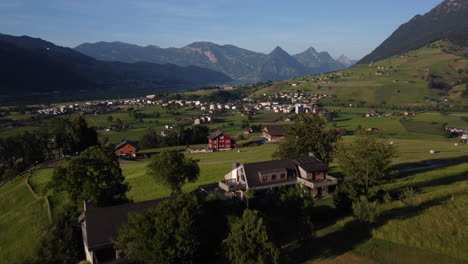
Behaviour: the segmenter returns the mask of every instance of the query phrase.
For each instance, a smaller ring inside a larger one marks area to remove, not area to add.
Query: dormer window
[[[275,174],[274,173],[271,177],[272,180],[277,180],[278,178],[279,177]]]
[[[262,181],[265,182],[269,180],[269,178],[266,174],[265,176],[262,176]]]

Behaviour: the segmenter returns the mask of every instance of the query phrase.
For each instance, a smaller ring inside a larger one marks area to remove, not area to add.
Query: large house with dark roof
[[[208,147],[214,150],[230,150],[235,148],[235,142],[231,137],[219,130],[218,130],[208,136]]]
[[[125,263],[125,259],[121,255],[118,250],[115,249],[111,239],[116,237],[118,228],[127,221],[129,213],[143,213],[150,208],[156,207],[159,203],[166,199],[156,199],[158,200],[153,200],[135,203],[129,203],[107,207],[97,207],[91,202],[84,202],[84,211],[80,216],[78,220],[81,226],[84,248],[87,261],[92,264],[105,263]]]
[[[328,195],[330,188],[338,184],[338,179],[328,175],[328,168],[326,164],[311,155],[310,157],[295,158],[293,159],[289,158],[285,159],[245,164],[242,165],[234,161],[232,170],[226,175],[224,181],[219,182],[219,187],[227,192],[239,193],[242,195],[247,189],[260,190],[265,190],[285,186],[294,185],[299,183],[303,184],[309,188],[313,197],[318,199]]]
[[[263,131],[263,136],[269,140],[267,141],[274,142],[278,142],[283,141],[286,139],[286,135],[290,125],[267,125],[263,128],[262,133]]]
[[[115,152],[117,156],[122,156],[129,157],[127,156],[136,157],[138,149],[138,143],[137,141],[123,140],[122,142],[118,144],[115,148]]]

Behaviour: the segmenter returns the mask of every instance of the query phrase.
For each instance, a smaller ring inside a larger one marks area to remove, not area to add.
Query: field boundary
[[[41,196],[36,193],[33,188],[30,184],[29,181],[30,177],[32,174],[32,170],[29,170],[27,173],[25,180],[25,183],[35,199],[38,200],[44,200],[45,205],[47,210],[49,221],[51,224],[52,222],[52,215],[51,211],[50,202],[47,195],[45,195]]]

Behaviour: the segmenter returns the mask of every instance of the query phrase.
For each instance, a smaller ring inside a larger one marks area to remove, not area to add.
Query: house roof
[[[218,137],[223,134],[224,134],[222,131],[218,130],[214,132],[207,137],[209,138],[207,139],[212,140]]]
[[[144,213],[147,209],[156,207],[161,202],[167,199],[158,199],[135,203],[129,203],[115,206],[105,207],[97,207],[89,202],[85,202],[86,209],[80,217],[79,222],[86,221],[86,229],[85,227],[86,234],[83,234],[83,238],[91,251],[97,249],[112,246],[111,238],[117,237],[117,229],[127,221],[128,215],[130,213]]]
[[[124,140],[118,144],[115,148],[115,150],[117,150],[123,147],[128,144],[138,149],[138,141],[134,141],[126,140],[126,139]]]
[[[302,158],[297,158],[293,159],[289,158],[285,159],[245,164],[243,166],[248,187],[251,188],[270,185],[274,182],[262,182],[259,173],[269,173],[280,172],[286,170],[287,174],[287,179],[279,179],[273,183],[279,183],[283,181],[290,181],[292,177],[299,177],[298,165],[302,168],[307,172],[312,172],[328,170],[327,165],[322,162],[314,157],[304,157]]]
[[[272,136],[286,136],[287,130],[289,129],[290,125],[266,125],[265,128],[268,133]]]

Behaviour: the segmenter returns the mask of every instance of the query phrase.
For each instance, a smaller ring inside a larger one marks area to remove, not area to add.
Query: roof
[[[121,148],[128,144],[138,149],[138,141],[123,140],[123,141],[116,146],[115,149],[116,150]]]
[[[244,170],[247,182],[249,188],[269,185],[273,182],[262,182],[259,176],[259,173],[269,173],[280,172],[286,170],[287,174],[287,179],[279,179],[275,182],[290,181],[292,176],[294,178],[299,176],[298,165],[302,168],[307,172],[313,172],[329,170],[326,164],[314,157],[304,157],[302,158],[298,158],[292,159],[290,158],[279,160],[268,161],[246,164],[243,165]]]
[[[306,157],[298,158],[294,159],[294,162],[303,169],[307,172],[314,172],[319,171],[328,170],[328,166],[318,159],[314,157],[310,156],[312,157]]]
[[[156,207],[161,202],[169,198],[159,199],[135,203],[128,203],[120,205],[107,207],[97,207],[89,202],[85,202],[87,207],[79,219],[80,222],[85,221],[86,223],[86,234],[83,234],[83,238],[91,251],[97,249],[112,246],[111,238],[117,237],[117,229],[127,221],[128,215],[130,213],[144,213],[147,209]]]
[[[223,134],[224,134],[222,131],[218,130],[214,132],[207,137],[209,138],[207,139],[212,140],[218,137]]]
[[[291,125],[266,125],[265,128],[270,135],[273,136],[286,136],[288,130]]]

